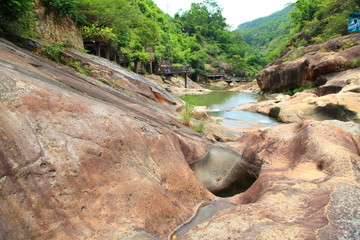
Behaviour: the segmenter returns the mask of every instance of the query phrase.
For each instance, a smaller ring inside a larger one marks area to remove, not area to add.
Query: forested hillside
[[[267,60],[274,60],[280,53],[280,52],[286,44],[290,31],[288,27],[290,19],[289,14],[293,9],[293,7],[289,5],[282,10],[274,13],[268,16],[256,19],[252,21],[243,23],[238,26],[238,30],[241,34],[246,42],[253,48],[255,53],[260,56],[270,58]]]
[[[351,13],[360,11],[360,0],[299,0],[292,4],[295,10],[290,13],[291,21],[290,27],[295,34],[293,34],[293,38],[290,45],[294,47],[305,46],[311,44],[315,44],[324,42],[332,38],[348,34],[347,32],[348,18]]]
[[[265,63],[259,58],[253,55],[251,49],[237,32],[231,32],[226,24],[226,20],[222,15],[222,10],[214,0],[206,0],[200,3],[193,3],[190,10],[177,15],[173,18],[166,14],[156,6],[152,0],[40,0],[46,6],[49,11],[55,11],[60,17],[69,16],[74,19],[81,28],[85,40],[91,40],[95,38],[100,38],[107,41],[120,53],[126,64],[131,68],[131,63],[169,60],[175,64],[190,64],[194,71],[204,70],[209,71],[225,71],[229,74],[241,76],[253,76]],[[18,34],[33,37],[31,33],[32,16],[31,12],[33,6],[32,1],[22,0],[10,0],[0,6],[0,23],[2,31],[12,31]]]
[[[355,12],[360,11],[360,0],[298,0],[286,8],[267,17],[257,19],[253,21],[244,23],[238,26],[238,30],[248,44],[254,49],[254,53],[265,58],[269,62],[274,60],[287,50],[298,47],[321,43],[333,38],[347,34],[347,26],[349,14]]]
[[[145,63],[168,60],[175,64],[190,64],[194,72],[202,71],[221,72],[244,77],[254,76],[262,67],[279,56],[285,49],[323,42],[333,37],[347,34],[347,21],[349,13],[359,11],[359,0],[299,0],[283,10],[266,17],[242,24],[237,31],[230,31],[221,9],[215,0],[206,0],[200,3],[193,3],[190,10],[177,14],[172,17],[160,10],[152,0],[35,0],[42,2],[46,7],[48,11],[56,13],[60,18],[67,16],[75,20],[81,29],[83,38],[88,41],[100,38],[112,45],[123,59],[124,65],[133,68],[135,62]],[[36,20],[33,15],[34,2],[27,0],[2,0],[0,7],[0,32],[11,32],[27,37],[36,38],[31,26]]]

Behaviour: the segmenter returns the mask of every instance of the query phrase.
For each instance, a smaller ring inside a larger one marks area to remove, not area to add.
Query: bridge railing
[[[178,66],[176,65],[167,65],[165,66],[159,66],[155,69],[155,73],[158,74],[175,74],[186,73],[190,73],[191,71],[191,66],[187,65]]]

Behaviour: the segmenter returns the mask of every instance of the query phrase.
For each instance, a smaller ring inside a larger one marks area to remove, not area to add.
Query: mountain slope
[[[262,56],[266,56],[273,60],[280,52],[281,47],[285,44],[286,41],[284,41],[289,32],[288,27],[289,19],[288,14],[294,9],[290,6],[287,6],[282,10],[274,13],[268,16],[256,19],[252,21],[243,23],[238,26],[238,29],[246,42],[252,47],[256,53]]]

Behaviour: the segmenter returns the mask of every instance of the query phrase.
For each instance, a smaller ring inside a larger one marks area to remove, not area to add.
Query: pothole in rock
[[[201,159],[195,162],[190,165],[196,176],[200,179],[207,189],[215,195],[221,197],[230,197],[247,190],[255,181],[258,178],[248,170],[241,161],[241,155],[225,145],[217,144],[211,147],[210,146],[208,153]]]

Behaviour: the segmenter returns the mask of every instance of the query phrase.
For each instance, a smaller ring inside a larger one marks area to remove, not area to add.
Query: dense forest
[[[325,42],[329,39],[347,34],[347,26],[349,14],[353,12],[360,11],[360,0],[299,0],[294,3],[289,5],[282,10],[265,17],[241,24],[236,31],[240,32],[247,44],[251,46],[255,54],[264,58],[269,62],[274,60],[287,48],[292,48]]]
[[[215,0],[206,0],[200,3],[193,3],[188,11],[179,13],[172,17],[160,10],[152,0],[41,0],[50,11],[54,11],[60,16],[69,16],[74,19],[81,29],[84,39],[103,38],[119,51],[127,63],[170,60],[174,64],[190,64],[194,71],[219,71],[234,75],[245,77],[252,77],[265,65],[279,56],[283,49],[323,42],[330,38],[346,34],[347,19],[349,14],[360,10],[360,0],[299,0],[283,10],[267,18],[240,25],[240,30],[231,31],[222,14],[222,10]],[[31,30],[31,25],[35,20],[32,13],[34,5],[32,0],[1,0],[0,11],[0,33],[10,31],[28,37],[34,37]]]
[[[267,59],[267,61],[275,60],[286,45],[288,43],[290,30],[289,26],[290,18],[289,14],[293,9],[292,5],[288,5],[282,10],[274,13],[268,16],[256,19],[252,21],[246,22],[239,25],[237,29],[243,37],[246,43],[250,45],[256,54]]]

